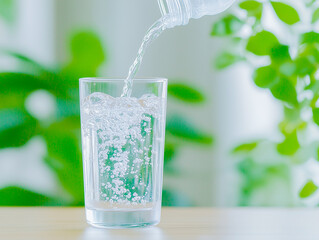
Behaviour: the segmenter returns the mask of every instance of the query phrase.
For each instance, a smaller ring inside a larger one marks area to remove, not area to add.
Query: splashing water
[[[133,84],[133,80],[141,64],[146,50],[151,43],[160,36],[160,35],[166,28],[166,18],[162,17],[152,25],[145,36],[144,35],[143,41],[140,47],[136,58],[131,66],[129,70],[129,72],[124,84],[123,92],[121,96],[122,97],[130,97],[132,90]]]

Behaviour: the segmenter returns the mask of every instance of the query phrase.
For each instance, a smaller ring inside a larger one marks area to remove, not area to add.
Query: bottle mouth
[[[158,0],[158,2],[162,16],[167,16],[166,21],[166,27],[168,28],[172,28],[179,25],[187,25],[191,16],[189,0]]]

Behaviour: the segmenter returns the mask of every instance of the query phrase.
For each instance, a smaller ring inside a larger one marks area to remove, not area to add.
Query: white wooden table
[[[44,239],[64,240],[74,239],[85,240],[89,239],[96,240],[104,239],[117,240],[127,239],[138,240],[165,240],[163,239],[180,240],[255,240],[319,240],[319,209],[259,209],[253,208],[231,209],[197,208],[163,208],[162,213],[162,220],[159,226],[142,229],[114,230],[97,229],[87,225],[85,221],[84,208],[64,208],[0,208],[0,240],[46,240]]]

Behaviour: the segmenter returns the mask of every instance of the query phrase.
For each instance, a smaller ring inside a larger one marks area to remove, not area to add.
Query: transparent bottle
[[[166,27],[171,28],[180,25],[184,25],[188,24],[188,23],[191,18],[196,19],[200,18],[206,15],[214,15],[224,11],[232,5],[235,0],[158,0],[161,12],[163,17],[166,16]]]

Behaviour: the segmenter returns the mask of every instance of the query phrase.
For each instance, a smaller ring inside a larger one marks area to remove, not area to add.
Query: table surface
[[[140,240],[152,240],[181,239],[186,240],[190,239],[201,240],[276,240],[293,240],[298,239],[303,240],[308,239],[319,240],[319,209],[267,209],[249,208],[227,209],[201,208],[163,208],[161,222],[158,226],[141,229],[109,230],[103,229],[99,229],[88,226],[85,221],[85,214],[83,208],[64,208],[0,208],[0,239],[7,240],[18,239],[29,240],[43,240],[47,239],[64,240],[74,239],[85,240],[89,239],[98,240],[102,239],[119,240],[125,239]]]

